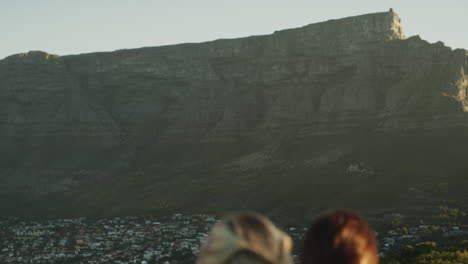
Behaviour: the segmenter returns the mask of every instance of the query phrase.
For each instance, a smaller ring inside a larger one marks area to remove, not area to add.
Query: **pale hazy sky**
[[[432,42],[440,40],[452,48],[468,48],[468,0],[320,0],[168,0],[0,0],[0,59],[13,54],[35,50],[40,50],[59,55],[63,55],[149,46],[155,46],[188,42],[200,42],[223,38],[233,38],[254,35],[270,34],[276,30],[302,26],[312,23],[361,14],[386,11],[391,7],[401,16],[404,33],[408,36],[419,34],[422,38]]]

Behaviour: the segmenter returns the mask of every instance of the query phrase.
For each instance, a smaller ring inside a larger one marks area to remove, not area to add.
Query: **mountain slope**
[[[174,210],[221,210],[244,207],[276,213],[289,211],[296,213],[332,206],[347,206],[365,208],[405,206],[409,207],[429,204],[438,199],[452,199],[466,203],[466,147],[468,68],[468,52],[460,49],[454,50],[439,43],[431,44],[417,37],[406,38],[402,32],[399,17],[392,11],[310,24],[300,28],[278,31],[270,35],[187,44],[58,57],[42,52],[14,55],[0,61],[0,176],[1,214],[70,214],[81,215],[112,214]]]

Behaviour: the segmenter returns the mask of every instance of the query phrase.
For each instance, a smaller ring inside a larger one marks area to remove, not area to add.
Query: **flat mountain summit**
[[[217,211],[248,208],[275,215],[286,213],[305,215],[330,207],[350,207],[366,210],[374,208],[421,208],[445,199],[467,204],[468,164],[465,159],[468,153],[468,52],[461,49],[452,50],[441,42],[431,44],[417,36],[405,38],[398,14],[391,11],[338,19],[275,32],[269,35],[165,46],[66,56],[58,56],[36,51],[9,56],[0,63],[0,215],[107,215],[177,211]]]

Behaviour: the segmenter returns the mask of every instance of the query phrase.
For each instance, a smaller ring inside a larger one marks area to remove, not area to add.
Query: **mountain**
[[[441,199],[467,203],[468,141],[468,51],[446,47],[442,42],[431,44],[417,36],[405,38],[397,13],[391,11],[338,19],[275,32],[268,35],[165,46],[66,56],[58,56],[36,51],[9,56],[0,63],[0,215],[107,215],[180,211],[221,211],[230,209],[249,208],[272,214],[310,215],[332,206],[352,207],[361,210],[397,208],[423,208]]]

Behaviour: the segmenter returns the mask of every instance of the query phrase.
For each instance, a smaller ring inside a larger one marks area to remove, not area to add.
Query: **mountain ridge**
[[[451,196],[433,193],[466,185],[465,168],[460,162],[465,154],[467,120],[468,51],[446,47],[440,42],[431,44],[416,36],[408,38],[404,36],[398,15],[391,11],[311,24],[300,28],[277,31],[273,34],[234,39],[63,56],[37,52],[10,56],[0,62],[0,136],[4,139],[0,144],[0,195],[4,214],[100,214],[115,214],[136,211],[143,212],[174,209],[195,210],[197,203],[210,204],[205,210],[221,210],[240,207],[244,198],[252,203],[251,208],[275,212],[288,207],[304,209],[303,200],[331,201],[335,191],[325,191],[346,182],[343,175],[352,175],[350,185],[362,185],[385,207],[408,196],[406,189],[400,194],[377,195],[373,189],[394,178],[406,180],[410,171],[430,176],[426,203]],[[334,202],[352,206],[365,206],[354,196],[360,193],[339,188],[343,196]],[[426,169],[420,159],[413,168],[400,158],[413,159],[427,155],[433,161]],[[367,173],[347,173],[347,168],[364,163],[362,171],[373,171],[372,176]],[[307,182],[312,189],[321,184],[328,187],[311,195],[303,186]],[[394,169],[385,164],[385,160],[398,160]],[[449,179],[437,175],[442,170],[450,170]],[[458,192],[453,191],[457,201],[466,202]],[[188,196],[174,194],[181,189],[186,190]],[[407,203],[414,206],[419,200],[413,197]],[[263,193],[248,192],[266,186]],[[226,182],[238,188],[226,189]],[[417,175],[412,182],[426,179]],[[279,184],[270,182],[269,173]],[[293,181],[285,175],[296,175]]]
[[[35,50],[23,53],[13,54],[3,58],[6,59],[10,57],[23,56],[31,52],[34,53],[44,53],[52,56],[59,57],[77,56],[81,55],[92,54],[103,54],[108,53],[125,51],[132,50],[136,50],[158,48],[177,46],[181,45],[204,44],[219,41],[243,39],[268,36],[282,32],[291,31],[303,30],[308,27],[337,22],[341,21],[358,20],[363,18],[365,19],[371,17],[385,15],[389,14],[397,19],[398,23],[394,20],[395,27],[390,29],[394,31],[393,35],[397,38],[405,38],[400,25],[398,24],[401,22],[397,14],[391,9],[390,11],[386,12],[373,13],[369,14],[358,15],[335,19],[330,19],[326,21],[319,22],[307,24],[308,25],[278,30],[277,30],[270,34],[257,34],[245,37],[223,38],[199,42],[186,42],[182,43],[170,44],[158,46],[148,46],[137,48],[130,48],[120,49],[113,51],[108,51],[88,52],[77,54],[61,55],[51,54],[45,51]]]

